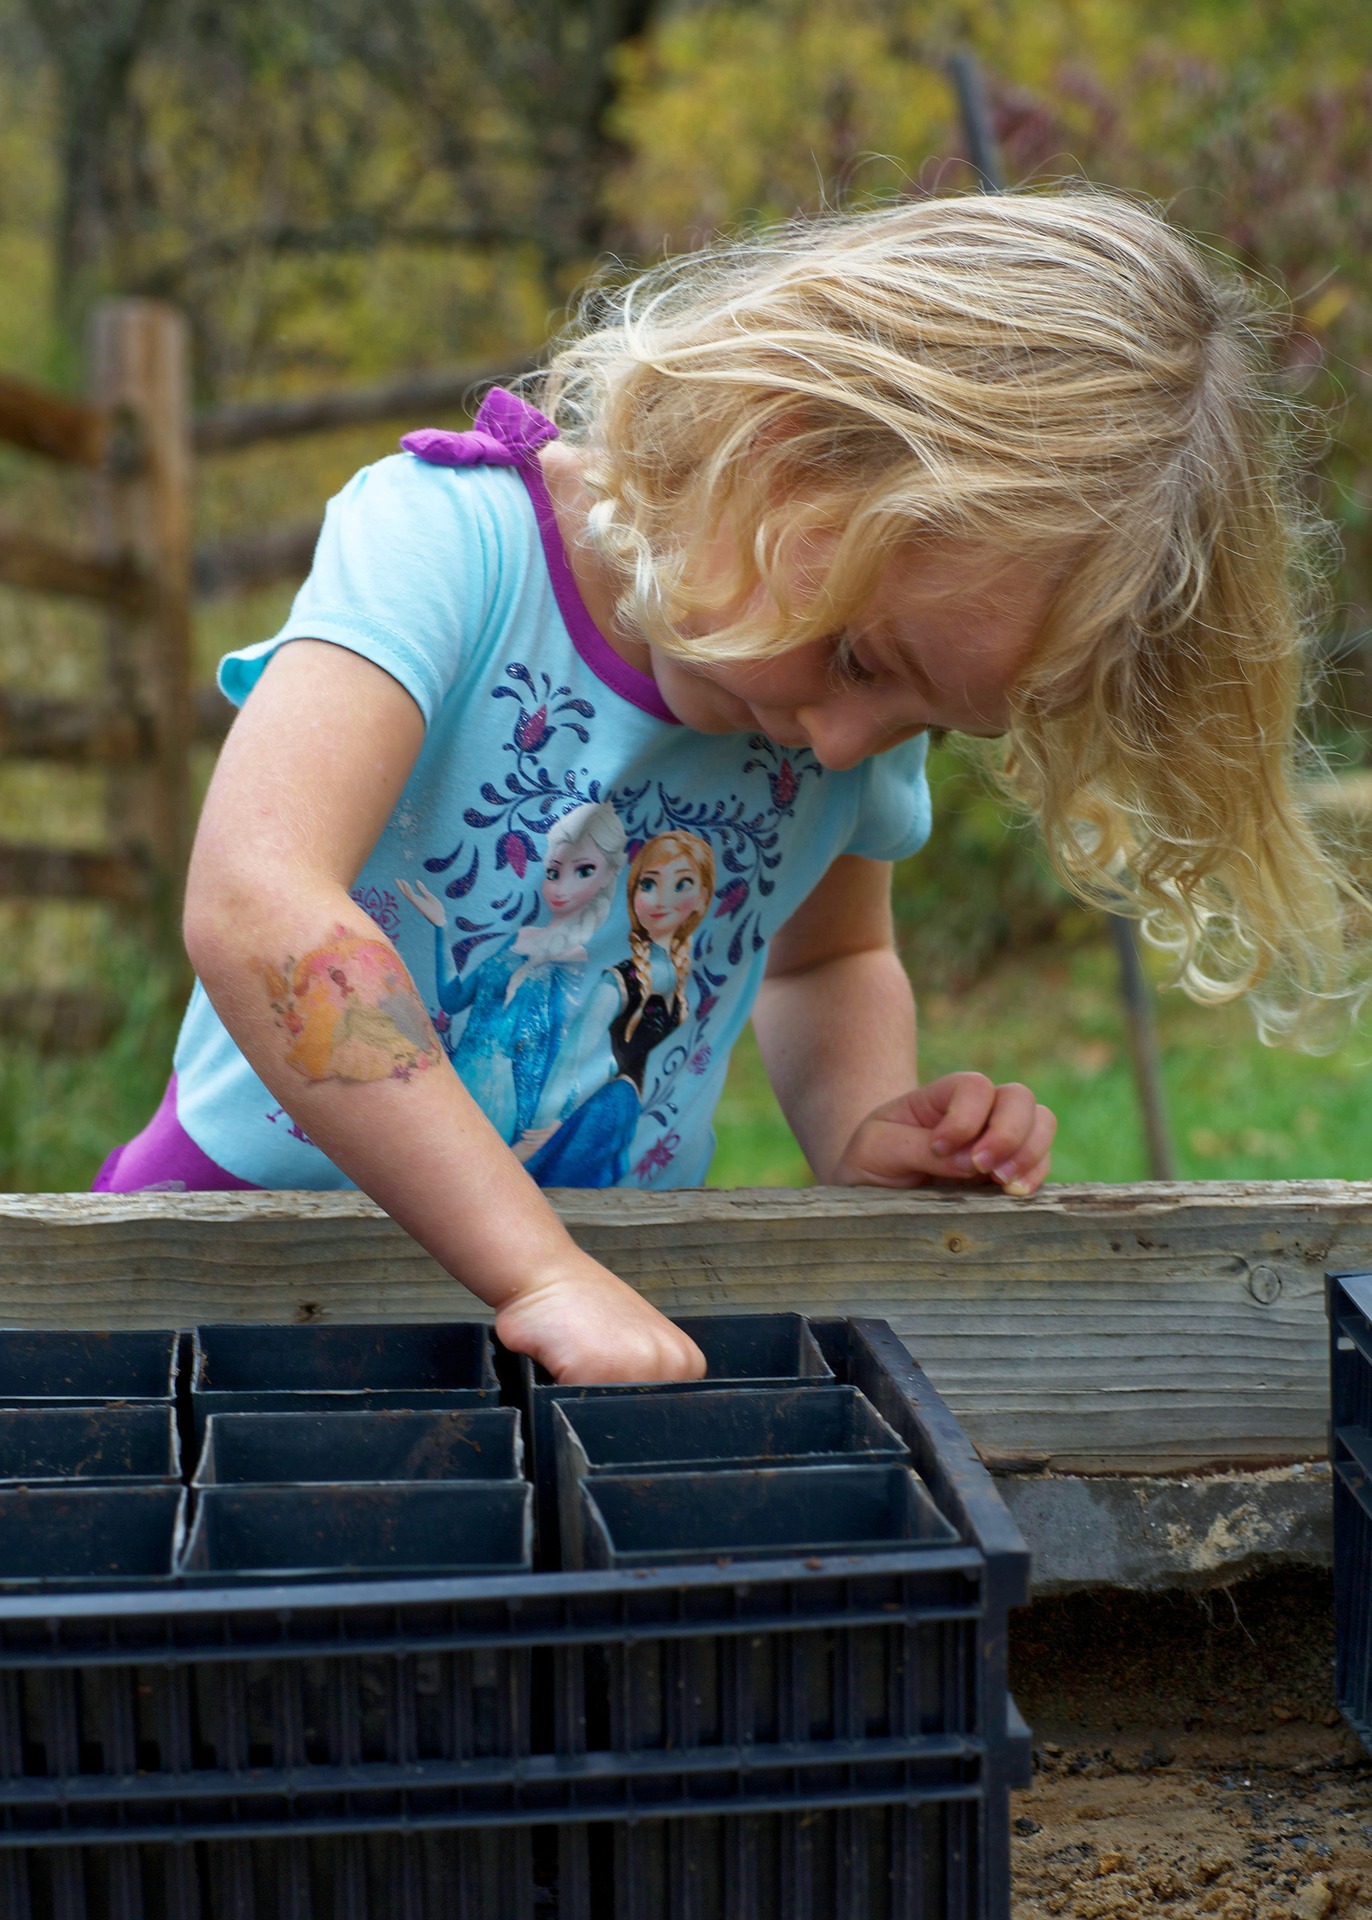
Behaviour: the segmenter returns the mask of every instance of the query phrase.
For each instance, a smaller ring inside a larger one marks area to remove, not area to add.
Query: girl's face
[[[542,891],[545,902],[555,917],[564,917],[580,911],[602,891],[606,881],[608,862],[605,854],[589,837],[561,848],[546,860]]]
[[[835,634],[758,663],[685,663],[652,649],[652,671],[664,700],[680,722],[704,733],[760,731],[782,746],[810,747],[823,766],[844,770],[931,727],[974,734],[1000,734],[1009,721],[1009,692],[1028,661],[1061,570],[984,545],[948,542],[935,548],[899,553],[890,561],[863,613],[844,636]]]
[[[693,915],[701,913],[707,904],[701,879],[691,861],[681,854],[664,857],[643,869],[636,884],[632,906],[639,923],[652,940],[665,947],[675,932]]]

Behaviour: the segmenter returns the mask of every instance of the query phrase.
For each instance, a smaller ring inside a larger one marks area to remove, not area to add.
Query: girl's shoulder
[[[330,502],[326,515],[364,543],[384,543],[388,551],[420,556],[427,551],[451,561],[454,539],[485,537],[537,551],[537,526],[526,486],[513,468],[492,466],[444,467],[428,463],[403,450],[360,469]]]
[[[220,687],[238,705],[247,697],[274,650],[290,639],[306,638],[336,643],[377,663],[411,693],[430,724],[488,631],[491,609],[515,602],[521,585],[542,562],[538,523],[523,480],[508,468],[443,469],[401,452],[360,469],[329,502],[311,566],[284,626],[271,639],[230,654],[220,663]]]

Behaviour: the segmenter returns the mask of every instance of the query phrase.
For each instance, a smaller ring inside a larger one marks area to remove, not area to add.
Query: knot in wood
[[[944,1244],[949,1253],[958,1254],[966,1250],[967,1242],[964,1236],[955,1232],[949,1232],[944,1237]]]
[[[1281,1275],[1273,1266],[1260,1264],[1251,1269],[1248,1280],[1248,1289],[1251,1295],[1260,1305],[1272,1305],[1281,1294],[1283,1287]]]

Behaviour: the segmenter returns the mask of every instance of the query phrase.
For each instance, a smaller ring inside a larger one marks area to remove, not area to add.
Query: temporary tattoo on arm
[[[261,971],[274,1015],[287,1037],[285,1061],[308,1080],[365,1083],[393,1078],[405,1080],[440,1063],[444,1055],[424,1006],[402,962],[389,943],[339,927],[331,941],[281,968],[263,964]]]

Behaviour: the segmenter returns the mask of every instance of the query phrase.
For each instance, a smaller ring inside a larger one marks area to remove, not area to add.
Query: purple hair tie
[[[505,389],[494,388],[485,396],[472,429],[461,433],[426,427],[403,436],[401,448],[430,464],[452,467],[487,465],[519,465],[531,457],[540,446],[557,437],[557,427],[533,407]]]

